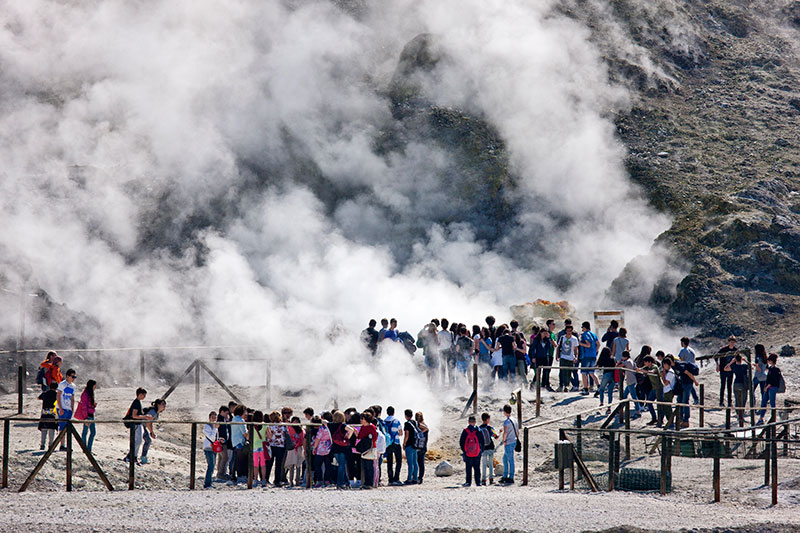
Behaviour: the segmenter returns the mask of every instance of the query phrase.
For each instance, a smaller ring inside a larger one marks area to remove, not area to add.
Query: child
[[[149,416],[143,413],[142,402],[148,393],[145,389],[140,387],[136,391],[136,396],[123,419],[124,420],[150,420]],[[145,431],[145,427],[144,423],[124,422],[125,427],[129,429],[134,428],[135,434],[135,438],[134,457],[130,457],[130,454],[125,457],[125,462],[133,460],[138,463],[137,459],[139,447],[143,439],[142,435]]]
[[[150,446],[153,439],[156,439],[156,434],[153,428],[153,421],[158,420],[159,414],[163,412],[166,408],[166,401],[162,399],[158,399],[152,403],[151,406],[146,413],[148,420],[143,426],[142,437],[143,442],[141,458],[140,459],[141,464],[148,464],[149,462],[147,455]],[[138,445],[136,445],[136,449],[138,449]]]
[[[213,411],[209,413],[208,422],[203,428],[204,438],[203,448],[207,464],[207,468],[204,483],[204,488],[212,488],[212,479],[215,463],[215,453],[212,448],[212,444],[218,439],[218,434],[217,413]]]
[[[268,426],[262,426],[261,424],[264,420],[262,411],[255,411],[252,417],[253,427],[252,444],[254,479],[254,486],[258,487],[259,474],[261,481],[261,486],[265,488],[268,486],[266,468],[266,463],[269,453],[267,450],[270,448],[264,446],[264,442],[271,436],[271,432]]]
[[[41,439],[40,450],[45,450],[45,440],[49,438],[48,449],[52,446],[56,429],[59,425],[55,422],[55,418],[54,410],[57,397],[57,391],[58,385],[55,381],[50,383],[47,391],[41,393],[38,397],[42,402],[41,419],[37,427],[41,432]]]
[[[484,447],[481,441],[480,435],[476,426],[476,417],[471,415],[468,419],[468,425],[462,432],[460,439],[460,447],[466,467],[466,482],[462,485],[465,487],[470,487],[472,483],[473,471],[476,480],[476,484],[480,485],[480,460]]]
[[[81,436],[89,451],[91,452],[96,431],[94,421],[93,423],[96,405],[95,400],[95,396],[96,380],[88,380],[85,388],[81,395],[75,414],[75,419],[85,421]]]
[[[326,480],[330,477],[331,467],[331,455],[332,441],[330,432],[327,426],[327,421],[323,421],[320,417],[316,416],[311,418],[310,422],[316,424],[323,424],[317,429],[312,442],[313,466],[314,478],[315,482],[314,488],[320,488],[329,484]]]
[[[304,445],[305,433],[300,425],[288,427],[288,438],[291,438],[294,445],[294,449],[286,451],[286,458],[284,466],[286,474],[284,478],[288,480],[289,486],[298,486],[302,480],[301,471],[304,460]],[[290,418],[291,423],[299,424],[300,420],[296,415]]]
[[[489,484],[493,484],[494,465],[493,463],[495,451],[494,439],[498,437],[494,429],[490,424],[490,415],[485,412],[481,414],[482,425],[478,427],[483,446],[483,450],[481,454],[481,471],[482,475],[479,484],[486,487],[487,475],[487,467]]]

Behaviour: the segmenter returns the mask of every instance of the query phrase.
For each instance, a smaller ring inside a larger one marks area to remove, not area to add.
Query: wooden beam
[[[243,404],[239,399],[226,385],[215,373],[211,371],[209,367],[202,361],[198,361],[200,366],[208,373],[210,377],[216,381],[225,392],[229,394],[233,400],[237,402],[237,404]]]
[[[199,360],[195,360],[195,361],[191,363],[182,376],[169,388],[165,394],[161,396],[161,399],[165,399],[171,395],[177,387],[191,372],[197,365]]]
[[[47,451],[37,464],[36,466],[20,488],[18,492],[24,492],[33,480],[53,453],[57,447],[59,447],[67,432],[66,426],[57,436]]]
[[[88,449],[85,443],[72,425],[71,430],[74,438],[93,468],[100,478],[103,483],[109,491],[113,491],[113,487],[104,472],[95,459],[93,455]]]

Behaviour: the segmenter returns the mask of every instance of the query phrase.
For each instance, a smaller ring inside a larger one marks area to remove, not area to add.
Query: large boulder
[[[448,461],[444,460],[436,466],[435,471],[435,476],[440,477],[447,477],[452,476],[454,472],[454,468]]]

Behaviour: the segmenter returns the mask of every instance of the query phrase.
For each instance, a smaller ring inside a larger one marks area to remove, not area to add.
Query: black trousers
[[[480,471],[480,456],[476,457],[465,457],[464,458],[466,466],[466,483],[472,483],[473,472],[476,482],[476,483],[480,483],[481,478]]]
[[[401,445],[397,444],[394,444],[387,446],[386,453],[388,483],[399,482],[401,470],[403,462]]]
[[[418,479],[421,483],[425,472],[425,454],[427,451],[427,449],[422,449],[417,451],[417,463],[419,467]]]

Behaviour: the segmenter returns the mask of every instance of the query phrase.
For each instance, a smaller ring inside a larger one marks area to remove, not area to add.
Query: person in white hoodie
[[[215,452],[212,447],[214,442],[218,441],[218,434],[217,413],[213,411],[209,413],[208,422],[203,428],[204,440],[203,448],[207,464],[207,468],[204,483],[204,488],[211,488],[214,469],[216,461]]]

